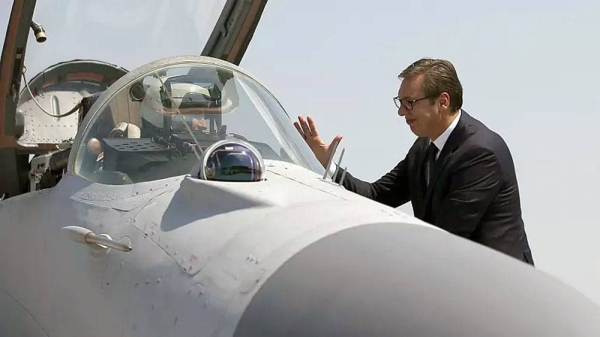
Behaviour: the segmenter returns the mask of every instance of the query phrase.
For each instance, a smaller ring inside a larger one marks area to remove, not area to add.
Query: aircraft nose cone
[[[259,289],[241,317],[234,336],[461,336],[591,336],[600,334],[600,308],[573,289],[522,262],[468,241],[434,229],[388,223],[359,226],[330,235],[306,247],[281,266]]]

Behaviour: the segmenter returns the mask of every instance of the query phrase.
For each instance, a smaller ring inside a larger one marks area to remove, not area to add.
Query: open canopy
[[[211,56],[239,64],[248,45],[267,0],[242,1],[238,0],[184,0],[180,1],[166,0],[135,0],[127,1],[105,0],[101,1],[43,0],[31,1],[15,0],[12,7],[2,55],[0,93],[0,148],[19,147],[14,138],[18,132],[15,121],[15,111],[20,95],[26,92],[23,81],[23,69],[28,82],[50,66],[78,59],[85,59],[112,64],[119,68],[132,69],[157,59],[178,55],[198,55]]]
[[[155,60],[178,55],[199,55],[208,56],[239,64],[251,40],[267,0],[136,0],[126,1],[104,0],[79,1],[67,0],[14,0],[10,9],[0,65],[0,161],[0,198],[27,192],[29,169],[29,155],[45,153],[55,150],[63,143],[72,141],[77,135],[81,118],[78,112],[83,98],[106,90],[118,79],[130,71]]]

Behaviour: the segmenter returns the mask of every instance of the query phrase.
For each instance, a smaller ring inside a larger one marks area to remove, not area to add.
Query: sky
[[[241,65],[269,88],[281,102],[292,119],[300,115],[313,116],[324,138],[330,140],[337,134],[345,136],[339,148],[346,148],[343,164],[353,175],[372,182],[390,170],[405,156],[415,137],[398,113],[392,100],[399,87],[398,73],[420,57],[444,58],[454,63],[464,89],[464,109],[503,137],[512,152],[520,189],[524,221],[537,268],[564,281],[600,304],[600,223],[596,216],[597,192],[600,188],[600,145],[596,135],[600,120],[598,87],[600,50],[596,35],[600,28],[600,2],[577,0],[565,1],[547,0],[487,2],[463,1],[413,1],[373,0],[363,3],[335,0],[271,1],[267,4],[263,16]],[[119,64],[129,69],[151,60],[143,49],[143,39],[158,36],[156,31],[126,40],[141,46],[127,49],[128,64]],[[178,13],[198,17],[204,10],[213,12],[215,7],[204,2],[196,6],[192,0],[180,2],[189,8]],[[4,36],[11,1],[0,0],[0,33]],[[72,45],[45,49],[38,59],[60,57],[48,54],[68,50]],[[170,54],[180,52],[164,45],[173,40],[157,39],[163,51]],[[104,36],[100,34],[80,43],[107,44],[97,41]],[[187,43],[181,53],[196,51],[194,43]],[[67,0],[70,10],[86,10]],[[89,50],[97,50],[78,45],[84,57]],[[400,209],[413,214],[408,203]],[[113,55],[107,49],[104,54],[108,59]],[[197,53],[201,52],[203,45],[198,44]]]

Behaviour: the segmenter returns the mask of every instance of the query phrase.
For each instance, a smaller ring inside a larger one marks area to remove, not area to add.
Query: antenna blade
[[[347,170],[347,167],[345,167],[341,178],[339,182],[339,184],[341,187],[344,180]]]
[[[333,149],[329,158],[328,159],[327,165],[325,169],[325,173],[324,174],[323,179],[326,179],[328,173],[330,169],[331,165],[333,161],[333,158],[336,152],[338,146],[340,142],[340,140],[336,140],[338,141],[334,141],[334,143],[330,146],[333,146]]]

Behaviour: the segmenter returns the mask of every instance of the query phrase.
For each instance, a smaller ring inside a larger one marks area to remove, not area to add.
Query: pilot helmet
[[[230,140],[219,141],[208,148],[201,159],[202,165],[198,173],[198,178],[206,180],[223,181],[254,182],[264,180],[264,163],[261,155],[253,146],[246,142],[239,140]]]

